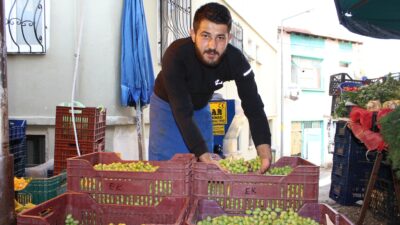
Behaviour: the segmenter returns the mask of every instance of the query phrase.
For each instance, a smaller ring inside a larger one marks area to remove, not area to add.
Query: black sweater
[[[209,67],[203,64],[196,56],[194,44],[190,38],[178,39],[170,45],[163,56],[162,64],[162,68],[155,81],[154,91],[156,95],[170,104],[175,119],[188,149],[198,157],[208,151],[207,146],[197,126],[192,118],[193,111],[205,107],[215,91],[223,87],[223,82],[233,80],[235,81],[243,110],[248,119],[253,140],[256,146],[263,144],[271,144],[271,135],[266,115],[263,108],[263,103],[258,93],[252,69],[242,53],[232,45],[228,44],[226,51],[219,65],[215,67]]]

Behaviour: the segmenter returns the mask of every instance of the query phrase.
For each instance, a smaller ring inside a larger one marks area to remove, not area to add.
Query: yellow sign
[[[225,125],[214,125],[213,128],[213,135],[225,135]]]
[[[223,101],[219,102],[210,102],[210,106],[212,117],[213,125],[214,125],[218,124],[223,125],[227,124],[227,102]]]

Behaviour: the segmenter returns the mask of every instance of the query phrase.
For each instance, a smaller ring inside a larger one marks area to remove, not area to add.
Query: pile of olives
[[[94,169],[96,170],[113,171],[121,171],[140,172],[154,172],[160,167],[152,165],[148,162],[138,161],[139,162],[134,162],[126,163],[116,162],[109,164],[98,164],[94,165]]]
[[[74,219],[72,215],[73,214],[67,214],[65,221],[65,225],[79,225],[79,221]]]
[[[231,158],[226,158],[219,161],[220,165],[228,171],[233,174],[245,174],[249,172],[258,172],[261,166],[261,160],[258,155],[256,158],[246,161],[242,158],[237,159]],[[272,167],[264,174],[267,175],[286,175],[290,174],[293,170],[294,169],[290,166],[286,166],[282,167]]]
[[[219,163],[221,166],[230,172],[234,174],[244,174],[250,171],[249,170],[248,162],[243,159],[244,158],[236,159],[230,158],[226,158],[221,160],[220,159]]]
[[[290,166],[285,166],[281,167],[273,167],[269,169],[266,173],[266,175],[286,175],[290,174],[293,170],[294,169]]]
[[[259,207],[254,210],[246,210],[246,215],[224,215],[212,218],[209,216],[205,219],[197,222],[197,225],[219,225],[232,224],[255,225],[285,225],[289,224],[302,225],[319,225],[319,223],[312,219],[300,216],[295,212],[291,209],[288,211],[284,211],[279,208],[272,209],[268,208],[261,210]]]

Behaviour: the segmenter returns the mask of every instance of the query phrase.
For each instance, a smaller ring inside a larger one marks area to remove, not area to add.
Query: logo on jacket
[[[224,82],[218,79],[216,80],[215,81],[215,86],[222,85],[223,83]]]
[[[250,69],[246,71],[243,75],[244,77],[248,75],[252,72],[252,68],[250,68]]]

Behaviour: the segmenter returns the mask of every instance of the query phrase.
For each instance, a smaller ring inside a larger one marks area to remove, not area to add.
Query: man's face
[[[218,24],[214,23],[208,20],[202,20],[196,33],[192,29],[191,34],[192,39],[195,44],[196,52],[197,57],[206,65],[211,66],[215,66],[219,64],[228,44],[231,37],[228,31],[228,25]]]

